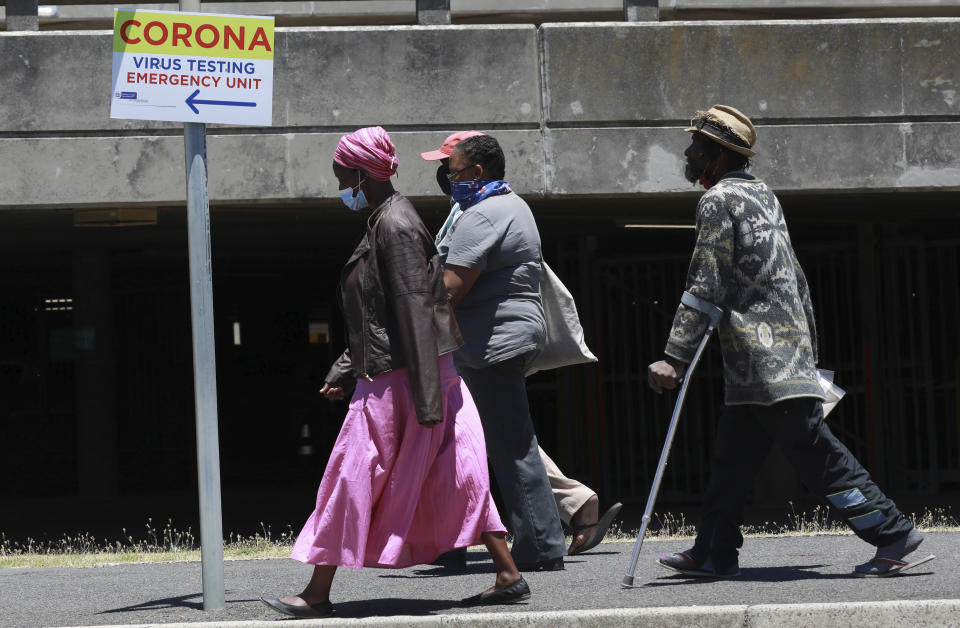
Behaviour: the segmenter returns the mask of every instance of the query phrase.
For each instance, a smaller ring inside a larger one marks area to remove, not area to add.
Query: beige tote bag
[[[557,276],[545,262],[541,260],[542,269],[540,285],[540,293],[545,319],[546,334],[544,343],[540,346],[536,355],[526,369],[525,375],[528,376],[539,371],[548,370],[565,366],[598,361],[586,344],[573,297]]]

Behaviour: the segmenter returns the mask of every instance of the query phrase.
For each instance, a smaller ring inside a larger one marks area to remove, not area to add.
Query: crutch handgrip
[[[710,320],[711,327],[716,327],[722,316],[723,310],[717,306],[701,298],[694,295],[688,291],[684,291],[681,298],[681,303],[708,316]]]

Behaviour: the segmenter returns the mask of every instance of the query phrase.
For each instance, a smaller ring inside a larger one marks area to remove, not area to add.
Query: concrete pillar
[[[38,0],[6,0],[6,31],[39,31],[38,5]]]
[[[624,0],[623,4],[624,10],[624,21],[659,21],[659,15],[658,0]]]
[[[118,445],[116,411],[115,363],[113,338],[114,326],[111,270],[108,252],[103,249],[75,252],[73,268],[73,298],[78,468],[79,495],[83,498],[94,499],[110,498],[118,494]]]
[[[416,0],[417,23],[421,25],[443,25],[451,23],[450,0]]]

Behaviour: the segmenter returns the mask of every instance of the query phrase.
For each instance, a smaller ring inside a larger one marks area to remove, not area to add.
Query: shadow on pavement
[[[392,574],[388,573],[376,576],[382,578],[403,579],[417,577],[447,577],[463,575],[494,574],[495,570],[492,561],[486,553],[475,553],[481,558],[468,558],[468,564],[462,569],[454,569],[441,566],[427,565],[420,569],[414,569],[411,575],[399,573]],[[580,555],[574,557],[564,556],[564,562],[567,567],[588,562],[578,559]],[[621,552],[591,552],[591,555],[617,555]]]
[[[188,608],[196,610],[202,610],[203,606],[202,601],[202,592],[193,594],[148,601],[135,605],[102,611],[100,614],[123,613],[137,611],[150,611],[167,608]],[[194,599],[201,600],[196,602],[190,601],[189,600]]]
[[[198,593],[149,601],[129,606],[102,611],[97,614],[106,614],[121,613],[141,611],[152,611],[164,609],[189,608],[195,610],[203,610],[203,606],[202,602],[203,596],[199,591]],[[258,602],[258,599],[227,599],[226,603]],[[201,600],[199,601],[187,601],[192,599]]]
[[[489,573],[495,573],[491,562],[468,565],[463,569],[452,569],[440,566],[433,566],[412,570],[413,576],[401,574],[387,574],[381,575],[378,577],[389,578],[426,577],[444,577],[464,575],[471,575]]]
[[[874,577],[864,577],[853,572],[838,574],[827,574],[815,571],[808,571],[827,566],[828,565],[809,565],[778,567],[742,568],[740,576],[729,578],[708,578],[689,576],[677,573],[669,574],[661,577],[654,581],[643,586],[667,586],[679,584],[698,584],[728,580],[737,581],[778,583],[790,581],[811,580],[863,579],[868,580],[879,579]],[[930,570],[904,573],[890,576],[885,580],[933,575]]]
[[[812,570],[829,566],[817,563],[816,565],[801,565],[777,567],[742,568],[739,576],[728,578],[710,578],[696,577],[675,573],[658,578],[655,582],[648,583],[644,586],[652,587],[682,584],[698,584],[728,580],[734,581],[763,582],[771,583],[806,580],[852,579],[862,577],[853,573],[839,574],[826,574]]]
[[[596,549],[593,549],[586,552],[582,553],[575,554],[571,556],[564,556],[565,562],[569,562],[573,559],[581,557],[593,556],[612,555],[616,555],[621,554],[624,552],[612,551],[600,551]]]
[[[380,598],[343,602],[334,603],[335,612],[334,617],[343,618],[363,618],[402,615],[430,615],[437,612],[462,606],[458,600]]]

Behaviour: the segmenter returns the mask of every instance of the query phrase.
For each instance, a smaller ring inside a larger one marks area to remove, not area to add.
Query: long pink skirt
[[[439,357],[445,422],[431,429],[418,424],[407,368],[378,375],[371,382],[360,378],[319,487],[316,507],[297,538],[291,557],[303,563],[358,568],[362,566],[396,568],[432,562],[442,552],[481,543],[482,532],[505,530],[490,494],[484,434],[473,399],[456,371],[451,355]]]

